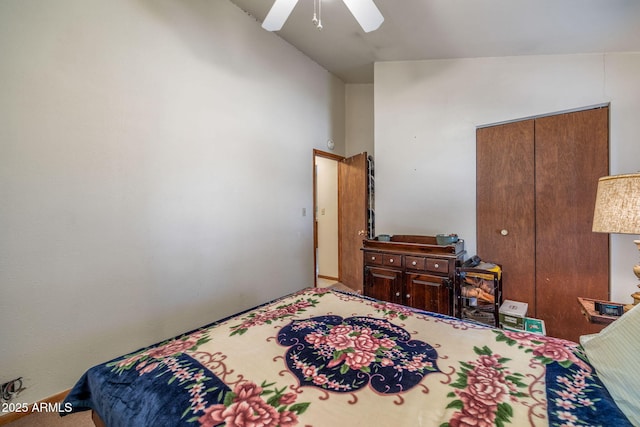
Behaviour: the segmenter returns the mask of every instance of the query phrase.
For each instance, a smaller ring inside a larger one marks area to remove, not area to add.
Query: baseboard
[[[317,277],[320,278],[328,280],[332,280],[339,281],[339,278],[335,277],[328,276],[319,274]]]
[[[63,401],[70,391],[70,389],[49,397],[42,400],[28,405],[28,407],[25,411],[17,412],[9,412],[4,415],[0,416],[0,425],[4,425],[29,415],[33,412],[34,405],[38,405],[42,403],[46,404],[51,403],[55,403]]]

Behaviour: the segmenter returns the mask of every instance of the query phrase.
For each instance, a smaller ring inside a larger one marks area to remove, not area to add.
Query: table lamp
[[[640,173],[601,177],[599,178],[594,214],[592,231],[597,232],[627,234],[640,234]],[[634,299],[634,304],[640,303],[640,291],[631,295]],[[633,269],[636,276],[640,281],[640,265],[636,264]],[[634,240],[634,242],[640,251],[640,240]]]

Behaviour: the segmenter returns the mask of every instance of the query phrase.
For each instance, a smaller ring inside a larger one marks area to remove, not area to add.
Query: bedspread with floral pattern
[[[301,426],[452,426],[630,426],[607,392],[578,344],[550,337],[505,331],[342,292],[323,289],[307,289],[91,368],[80,379],[65,400],[76,411],[94,409],[107,426],[278,427]]]

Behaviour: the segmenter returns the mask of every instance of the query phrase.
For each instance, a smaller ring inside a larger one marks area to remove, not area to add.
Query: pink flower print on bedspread
[[[459,427],[467,426],[488,427],[496,425],[504,425],[510,423],[513,412],[511,402],[529,396],[522,391],[527,389],[523,374],[511,372],[506,365],[510,360],[492,352],[493,351],[485,345],[483,348],[473,347],[478,356],[476,360],[461,363],[457,381],[450,385],[457,390],[448,394],[448,397],[456,399],[446,407],[458,409],[449,421],[442,426]]]
[[[286,387],[269,389],[266,387],[272,387],[274,383],[268,384],[264,383],[260,386],[252,382],[245,382],[237,385],[233,391],[225,395],[224,403],[213,405],[205,409],[204,414],[197,419],[201,427],[211,427],[222,425],[229,427],[291,427],[298,424],[298,416],[305,412],[310,403],[296,403],[297,395],[291,392],[285,393]]]
[[[438,372],[436,361],[438,357],[436,350],[428,344],[421,341],[411,339],[411,335],[405,330],[385,320],[368,317],[352,317],[344,319],[339,316],[322,316],[303,320],[295,320],[280,330],[278,341],[281,345],[289,347],[285,356],[287,367],[298,379],[299,383],[304,386],[312,386],[336,392],[352,392],[368,385],[378,392],[384,394],[395,394],[405,392],[421,382],[426,375],[432,372]]]
[[[196,351],[200,345],[204,344],[210,341],[208,330],[200,330],[169,340],[157,345],[123,357],[123,358],[106,365],[112,367],[115,371],[120,372],[134,368],[142,375],[150,372],[154,370],[158,367],[170,364],[174,357],[178,356],[188,351]]]
[[[306,299],[300,298],[292,303],[279,305],[275,307],[268,306],[257,311],[253,311],[248,315],[241,318],[242,323],[231,327],[232,333],[229,335],[242,335],[247,332],[250,328],[266,324],[272,324],[273,322],[297,315],[303,312],[308,308],[316,306],[319,301],[314,298],[308,298]],[[323,297],[322,292],[317,295]]]
[[[197,348],[198,344],[198,337],[187,336],[186,338],[173,340],[161,346],[151,349],[147,351],[147,355],[152,358],[159,359],[183,353],[188,350],[193,348]]]
[[[592,369],[584,360],[576,355],[581,353],[581,347],[576,343],[569,342],[558,338],[543,336],[525,332],[496,331],[496,340],[505,342],[511,346],[516,346],[527,353],[531,353],[537,360],[546,365],[557,362],[564,367],[568,367],[573,364],[588,373],[590,373]]]

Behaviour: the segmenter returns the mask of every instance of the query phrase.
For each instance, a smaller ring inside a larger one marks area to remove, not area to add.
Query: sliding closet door
[[[545,320],[548,335],[577,341],[580,335],[596,332],[602,327],[588,323],[580,312],[577,297],[581,296],[607,300],[609,295],[609,273],[608,236],[591,231],[598,177],[608,175],[608,107],[539,118],[479,129],[477,135],[477,245],[480,258],[503,264],[503,298],[529,303],[528,316]]]
[[[530,312],[535,309],[535,212],[534,171],[534,119],[477,129],[477,253],[482,259],[502,264],[504,272],[503,283],[503,298],[530,303]]]
[[[609,258],[608,235],[591,231],[598,178],[608,175],[608,107],[540,118],[535,122],[536,142],[536,250],[536,316],[546,320],[548,334],[577,341],[581,334],[596,332],[598,327],[590,327],[581,313],[576,301],[579,296],[609,300]]]

